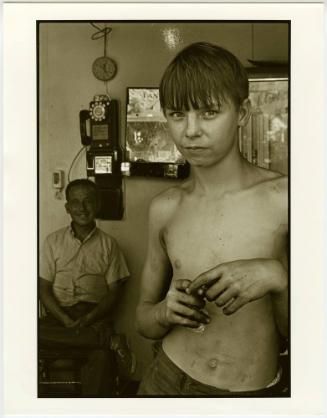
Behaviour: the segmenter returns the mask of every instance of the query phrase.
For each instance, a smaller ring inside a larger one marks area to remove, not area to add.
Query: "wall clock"
[[[108,81],[114,78],[117,72],[117,65],[115,61],[113,59],[106,56],[102,56],[102,57],[97,58],[94,62],[92,66],[92,71],[95,77],[100,80],[103,81]]]

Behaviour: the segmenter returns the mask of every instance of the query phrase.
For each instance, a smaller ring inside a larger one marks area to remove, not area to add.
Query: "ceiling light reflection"
[[[181,29],[169,27],[171,28],[163,28],[162,33],[163,39],[169,49],[176,49],[182,42],[182,38],[180,30]]]

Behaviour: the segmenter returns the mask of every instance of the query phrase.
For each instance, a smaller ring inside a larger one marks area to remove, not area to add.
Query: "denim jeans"
[[[286,395],[283,392],[283,384],[280,382],[270,387],[254,391],[240,392],[232,392],[224,389],[220,389],[197,381],[185,373],[172,362],[164,352],[161,347],[158,353],[154,360],[150,366],[141,382],[138,392],[138,396],[170,396],[195,397],[199,396],[210,397],[281,397]]]

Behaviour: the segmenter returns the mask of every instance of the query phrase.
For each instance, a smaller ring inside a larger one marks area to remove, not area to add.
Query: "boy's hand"
[[[280,293],[287,288],[288,280],[286,272],[282,265],[278,260],[270,259],[251,259],[247,260],[240,260],[222,264],[198,276],[190,285],[186,291],[189,294],[195,294],[205,296],[208,301],[215,301],[216,305],[223,308],[223,313],[227,315],[235,312],[247,303],[258,299],[269,293]]]
[[[167,294],[165,299],[160,303],[160,307],[156,312],[156,318],[159,323],[165,327],[169,327],[173,325],[179,325],[197,329],[201,324],[206,324],[211,320],[205,313],[201,311],[205,304],[204,299],[196,295],[186,294],[185,290],[189,287],[191,282],[188,280],[174,280],[170,289]]]

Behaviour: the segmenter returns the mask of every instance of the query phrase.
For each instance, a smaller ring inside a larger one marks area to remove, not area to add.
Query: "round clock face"
[[[94,62],[92,68],[93,73],[96,78],[103,81],[107,81],[113,79],[116,74],[117,70],[117,66],[115,62],[111,58],[104,56],[103,57],[97,58]]]

